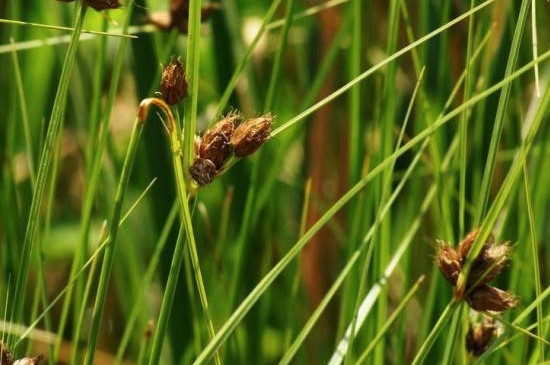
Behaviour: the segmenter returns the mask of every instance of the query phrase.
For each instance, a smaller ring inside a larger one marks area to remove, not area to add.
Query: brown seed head
[[[467,255],[479,232],[479,229],[475,229],[462,239],[457,248],[457,251],[459,254],[462,262],[467,256]]]
[[[481,286],[494,280],[496,276],[498,276],[506,266],[510,257],[510,247],[508,243],[501,243],[499,244],[489,244],[485,246],[481,254],[474,262],[468,280],[468,287]]]
[[[462,262],[465,260],[473,244],[479,233],[479,229],[475,229],[466,236],[459,244],[457,248],[457,252],[459,253]],[[494,236],[490,235],[484,245],[481,251],[480,255],[488,247],[494,243]]]
[[[203,186],[211,183],[214,179],[217,172],[216,166],[208,159],[196,158],[193,163],[189,169],[190,175],[199,185]]]
[[[98,11],[110,9],[116,9],[120,7],[121,7],[121,3],[117,0],[84,0],[84,4],[93,8]]]
[[[255,152],[269,139],[273,117],[270,113],[268,113],[260,117],[248,120],[238,126],[231,140],[234,150],[236,156],[242,158],[249,156]]]
[[[484,353],[488,348],[493,340],[497,335],[497,328],[493,320],[486,320],[481,323],[475,324],[471,324],[467,333],[466,338],[466,349],[473,355],[477,357]]]
[[[221,120],[211,128],[205,132],[201,140],[198,154],[200,158],[209,160],[213,162],[217,170],[221,168],[227,159],[231,156],[233,149],[230,141],[235,129],[235,124],[236,116],[230,115]]]
[[[446,279],[454,286],[456,284],[461,268],[460,258],[456,250],[451,247],[447,245],[440,245],[438,249],[436,260],[438,266],[441,272]]]
[[[173,57],[168,66],[164,69],[161,80],[160,87],[160,91],[168,105],[177,105],[187,94],[187,83],[185,76],[184,68],[181,60],[174,58]]]
[[[501,312],[516,307],[518,303],[517,298],[511,294],[507,292],[491,286],[484,285],[474,289],[466,294],[465,299],[472,309],[483,312],[484,311],[488,311]]]

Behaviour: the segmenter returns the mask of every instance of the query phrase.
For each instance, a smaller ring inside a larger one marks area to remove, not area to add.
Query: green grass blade
[[[511,91],[511,84],[504,86],[501,92],[497,109],[486,162],[478,199],[478,206],[475,219],[475,226],[481,224],[488,203],[489,197],[490,184],[492,180],[494,167],[495,165],[498,147],[501,136]],[[508,58],[504,79],[506,79],[515,70],[519,53],[520,43],[522,38],[523,32],[528,15],[528,11],[531,0],[522,0],[520,11],[516,24]]]
[[[523,174],[525,197],[527,207],[530,233],[530,245],[533,262],[532,265],[535,284],[535,291],[536,297],[540,297],[542,292],[541,283],[541,275],[540,273],[537,234],[536,224],[530,190],[527,165],[526,162],[523,167]],[[540,303],[536,306],[537,322],[538,324],[537,329],[537,333],[540,338],[544,337],[543,314],[542,304]],[[540,342],[537,342],[538,351],[540,357],[539,361],[544,361],[545,357],[544,344]]]
[[[78,8],[73,32],[64,62],[48,128],[38,168],[35,187],[22,249],[21,254],[21,259],[15,287],[14,300],[11,317],[18,321],[22,321],[25,297],[25,290],[29,268],[30,255],[38,231],[40,210],[42,206],[45,191],[52,160],[54,142],[56,141],[62,126],[66,103],[68,89],[70,78],[75,62],[79,43],[78,41],[82,27],[86,11],[86,6]]]
[[[138,117],[134,123],[132,134],[127,151],[116,194],[115,203],[109,226],[108,234],[109,240],[104,254],[93,313],[92,321],[84,364],[88,365],[92,365],[94,361],[97,340],[99,336],[99,332],[108,288],[113,264],[118,230],[121,217],[122,205],[127,188],[129,179],[134,162],[141,135],[143,129],[144,121]]]
[[[397,318],[405,308],[408,303],[413,297],[416,293],[424,279],[424,276],[421,276],[415,283],[405,296],[401,301],[397,307],[388,318],[386,322],[382,328],[376,335],[374,339],[370,342],[368,346],[358,359],[356,364],[361,364],[365,362],[377,343],[379,342],[382,337],[386,335],[386,334]]]

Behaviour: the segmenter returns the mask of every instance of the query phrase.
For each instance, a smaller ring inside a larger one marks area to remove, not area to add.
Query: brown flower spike
[[[491,236],[483,247],[479,255],[473,263],[466,286],[466,291],[465,299],[472,309],[479,311],[493,311],[500,312],[517,306],[517,299],[508,292],[486,285],[496,278],[506,266],[509,260],[510,254],[510,247],[508,243],[495,243]],[[474,230],[463,239],[456,249],[444,244],[439,245],[436,261],[440,270],[443,275],[451,285],[455,286],[469,251],[478,234],[479,230]]]
[[[248,120],[238,126],[231,140],[231,144],[233,145],[235,156],[242,158],[249,156],[255,152],[269,139],[273,117],[270,113],[268,113],[260,117]]]
[[[479,311],[490,311],[501,312],[516,307],[518,303],[518,301],[516,297],[507,292],[488,285],[484,285],[479,287],[474,288],[471,292],[466,294],[465,299],[472,309]]]
[[[194,149],[196,157],[189,169],[190,176],[201,186],[211,183],[215,177],[223,168],[226,162],[234,152],[236,157],[244,158],[250,155],[259,149],[263,143],[269,139],[271,126],[273,117],[269,113],[258,118],[248,120],[239,124],[242,118],[239,113],[233,112],[223,118],[211,128],[206,131],[202,138],[195,136]]]
[[[212,182],[214,178],[221,169],[227,160],[233,154],[233,149],[230,143],[231,138],[235,130],[235,125],[241,117],[238,113],[230,113],[205,132],[202,138],[195,136],[194,147],[196,157],[189,170],[192,177],[199,185],[206,185]]]
[[[183,65],[180,59],[173,58],[163,71],[160,86],[160,93],[163,95],[164,99],[168,105],[175,105],[182,101],[187,94],[187,82],[185,78],[185,74]]]
[[[494,338],[498,336],[497,327],[493,319],[486,319],[480,323],[470,324],[469,329],[466,336],[466,348],[468,352],[477,357],[484,353],[489,347]]]
[[[211,161],[215,166],[217,170],[222,168],[226,160],[231,156],[233,149],[230,141],[235,130],[235,122],[241,117],[237,114],[229,114],[211,128],[205,132],[200,142],[198,154],[200,158],[207,159]]]
[[[189,172],[191,176],[199,185],[203,186],[211,183],[214,179],[217,173],[216,167],[209,159],[196,158],[193,162],[189,169]]]

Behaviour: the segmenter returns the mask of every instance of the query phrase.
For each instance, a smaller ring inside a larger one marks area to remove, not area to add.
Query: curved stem
[[[207,326],[209,336],[212,340],[215,334],[210,314],[206,292],[202,276],[194,235],[192,223],[191,214],[188,203],[189,198],[188,191],[188,186],[185,180],[185,174],[184,163],[182,159],[183,146],[180,141],[181,131],[170,109],[162,100],[154,98],[150,98],[142,101],[140,109],[140,117],[145,120],[149,104],[153,104],[162,109],[166,118],[166,123],[173,155],[173,163],[175,176],[177,184],[178,195],[182,219],[182,226],[184,227],[188,244],[191,261],[203,312]],[[166,288],[152,345],[151,356],[149,360],[150,365],[158,365],[166,328],[170,313],[176,285],[183,258],[184,242],[180,234],[177,241]],[[218,354],[215,355],[216,364],[221,364]]]

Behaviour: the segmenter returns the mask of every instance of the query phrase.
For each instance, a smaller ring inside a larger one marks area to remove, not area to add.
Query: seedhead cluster
[[[205,131],[202,137],[196,135],[194,141],[194,159],[189,169],[189,174],[198,185],[203,186],[211,183],[218,174],[222,171],[230,157],[234,155],[239,158],[245,158],[257,151],[270,137],[273,115],[268,113],[258,117],[245,120],[239,112],[232,112],[221,118],[213,127]],[[179,104],[187,95],[188,85],[185,76],[185,72],[183,64],[179,58],[172,57],[171,62],[164,68],[161,79],[159,91],[166,103],[171,106]]]
[[[160,92],[168,105],[175,105],[181,102],[187,95],[188,84],[185,78],[185,72],[183,64],[180,58],[172,57],[170,63],[164,68],[161,79],[160,88]]]
[[[500,329],[496,322],[491,318],[485,317],[482,322],[476,323],[470,323],[468,331],[466,335],[466,348],[470,354],[477,357],[484,353],[489,347],[494,339],[500,335]]]
[[[471,308],[477,311],[491,311],[500,312],[517,306],[517,298],[509,293],[489,285],[488,284],[498,276],[506,266],[510,257],[510,246],[507,242],[501,243],[495,243],[494,238],[490,237],[484,244],[479,256],[475,260],[467,281],[465,293],[465,299]],[[465,237],[460,243],[456,249],[444,243],[439,244],[436,261],[440,270],[443,275],[451,285],[456,286],[459,275],[463,268],[464,263],[469,252],[479,232],[478,230],[474,230]]]
[[[269,139],[273,117],[270,113],[244,121],[239,113],[233,112],[224,117],[217,123],[203,134],[202,138],[198,136],[195,137],[195,158],[189,170],[191,177],[200,185],[206,185],[212,182],[216,176],[223,168],[226,162],[233,154],[239,158],[244,158],[254,153]]]

